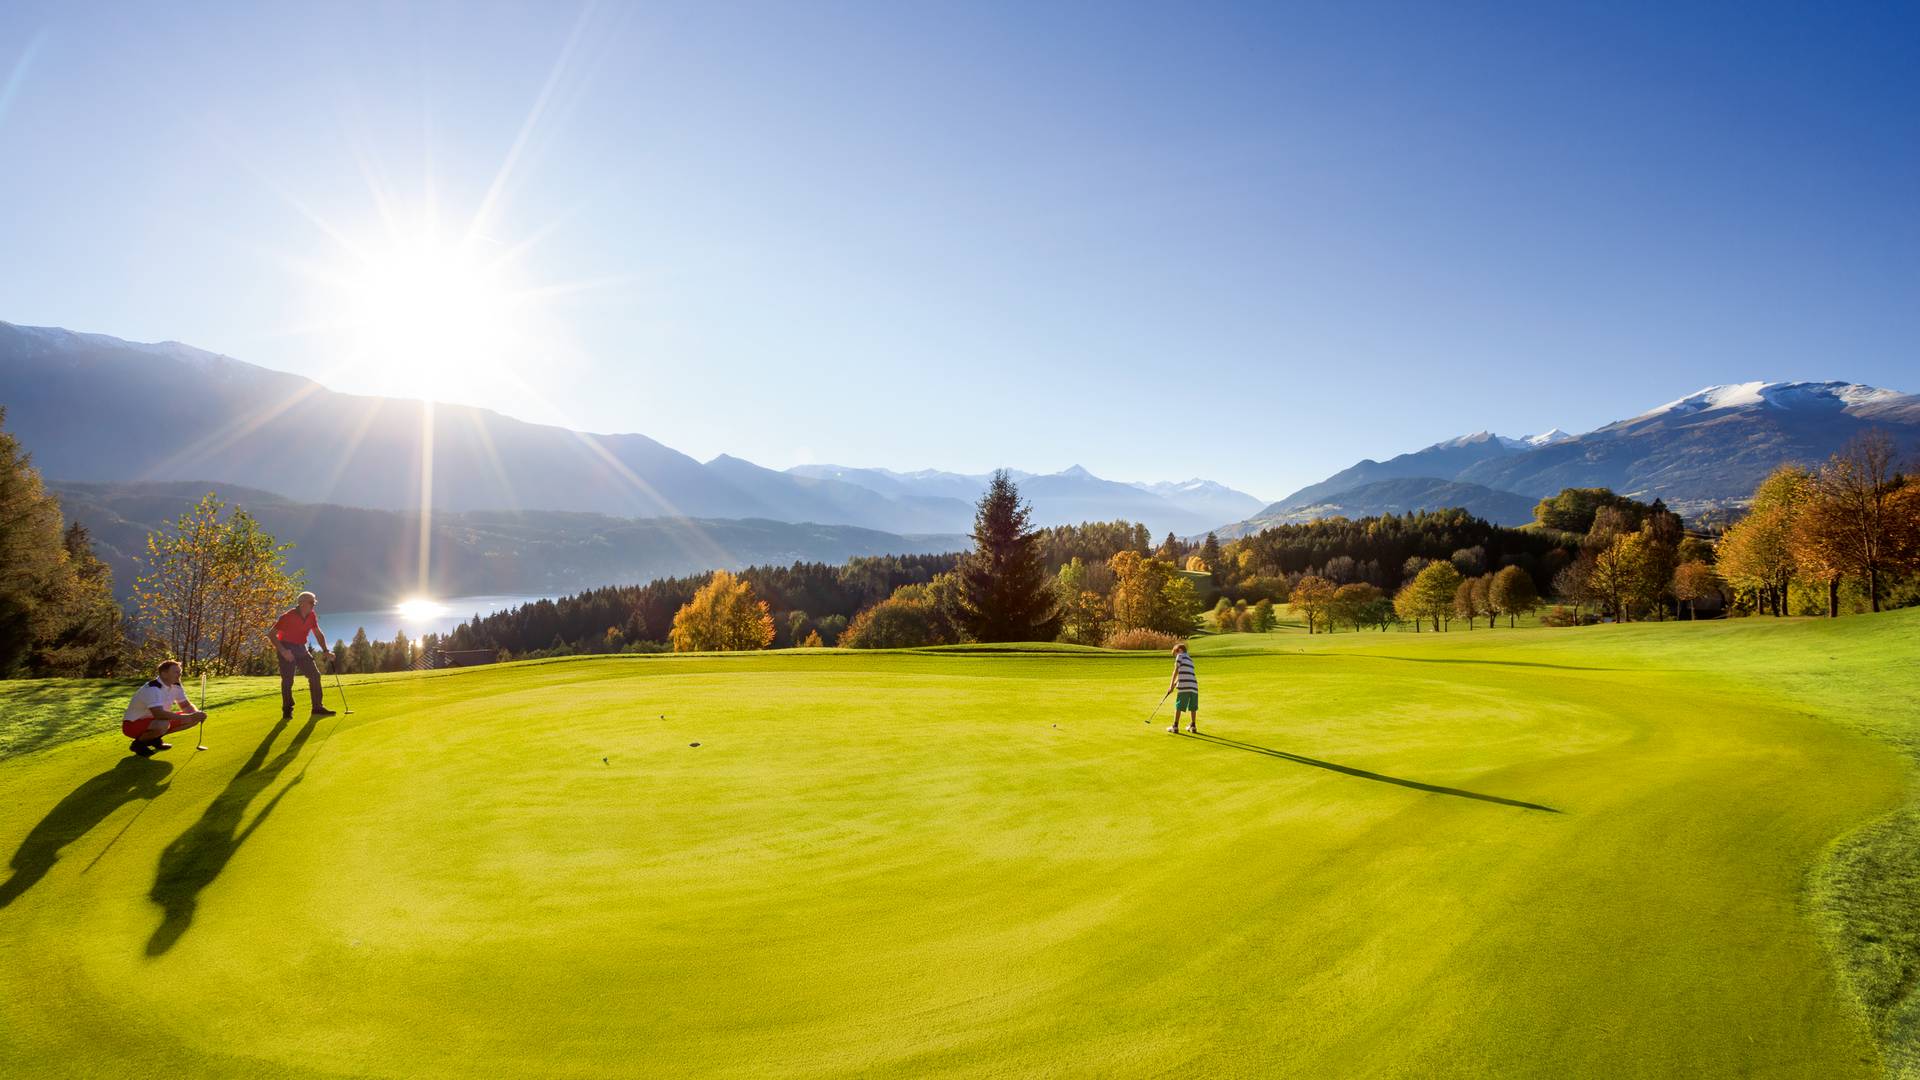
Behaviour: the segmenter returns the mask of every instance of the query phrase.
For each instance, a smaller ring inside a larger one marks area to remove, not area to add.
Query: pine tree
[[[1061,621],[1037,534],[1029,525],[1030,508],[1023,504],[1006,470],[998,470],[978,504],[973,535],[976,548],[961,561],[958,618],[964,629],[977,641],[1053,641],[1057,636]]]
[[[350,671],[357,673],[369,673],[375,670],[374,650],[364,627],[359,627],[353,637],[349,649]]]
[[[411,667],[412,657],[411,644],[403,631],[397,631],[395,639],[390,643],[386,659],[385,671],[405,671]]]
[[[1199,552],[1199,557],[1204,564],[1206,570],[1220,579],[1224,579],[1226,563],[1216,533],[1208,532]]]
[[[43,489],[40,476],[14,438],[0,430],[0,678],[26,671],[36,647],[58,631],[62,602],[73,582],[62,537],[62,519],[57,501]]]
[[[1154,554],[1156,558],[1177,565],[1182,563],[1186,554],[1185,547],[1173,532],[1169,531],[1162,543]]]
[[[75,677],[101,677],[113,675],[130,660],[124,629],[123,613],[113,594],[111,569],[94,553],[89,532],[79,521],[68,524],[62,538],[73,580],[65,605],[66,615],[57,634],[40,649],[35,666],[42,674]]]

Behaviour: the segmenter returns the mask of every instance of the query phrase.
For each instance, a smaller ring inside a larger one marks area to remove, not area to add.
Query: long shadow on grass
[[[12,874],[0,887],[0,910],[5,908],[45,876],[59,859],[60,851],[106,820],[119,807],[138,800],[150,800],[167,791],[166,781],[174,766],[164,761],[128,756],[107,770],[87,780],[57,803],[23,840],[10,861]]]
[[[269,815],[300,780],[297,776],[267,803],[243,829],[241,823],[247,809],[295,759],[318,725],[318,718],[309,719],[280,753],[268,760],[272,745],[290,723],[284,717],[274,726],[225,789],[213,801],[197,822],[167,846],[161,856],[149,899],[163,908],[163,920],[146,945],[147,956],[159,956],[170,950],[191,925],[199,894],[218,877],[241,845],[263,824]]]
[[[1551,813],[1562,813],[1557,809],[1549,806],[1460,789],[1440,786],[1378,773],[1234,740],[1206,733],[1193,733],[1190,737],[1225,746],[1378,782],[1386,783],[1432,793]]]

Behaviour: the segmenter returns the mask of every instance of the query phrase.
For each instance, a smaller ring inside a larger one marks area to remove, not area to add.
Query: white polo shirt
[[[151,719],[151,708],[158,706],[168,711],[175,711],[176,706],[183,706],[188,702],[183,685],[166,686],[157,678],[145,683],[133,696],[124,716],[125,721]]]

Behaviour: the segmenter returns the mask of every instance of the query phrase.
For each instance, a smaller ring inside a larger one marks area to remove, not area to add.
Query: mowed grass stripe
[[[355,715],[276,729],[271,697],[220,713],[215,751],[173,763],[158,797],[118,803],[63,845],[28,843],[45,874],[1,910],[0,1065],[10,1075],[131,1075],[166,1066],[201,1075],[1016,1075],[1875,1075],[1880,1058],[1858,1009],[1839,985],[1804,897],[1806,877],[1826,847],[1909,796],[1910,762],[1746,663],[1801,627],[1752,624],[1709,636],[1683,627],[1206,640],[1200,651],[1204,738],[1174,737],[1143,723],[1165,685],[1164,657],[946,651],[578,660],[349,684]],[[115,740],[104,735],[0,762],[0,852],[18,850],[61,797],[114,767]],[[124,1002],[145,997],[202,1005],[206,1023],[129,1027]],[[1899,612],[1872,646],[1899,654],[1914,623]]]

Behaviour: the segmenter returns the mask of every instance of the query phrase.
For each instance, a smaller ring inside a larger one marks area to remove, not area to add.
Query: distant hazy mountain
[[[1197,478],[1178,482],[1161,482],[1149,484],[1136,482],[1132,485],[1152,493],[1198,515],[1217,521],[1232,521],[1258,510],[1263,505],[1260,500],[1246,493],[1216,482]]]
[[[1683,513],[1746,500],[1761,478],[1781,463],[1817,464],[1866,430],[1888,431],[1908,453],[1920,453],[1920,396],[1845,382],[1753,382],[1710,387],[1636,416],[1576,436],[1557,430],[1525,439],[1506,438],[1482,431],[1379,462],[1366,459],[1263,509],[1248,522],[1310,519],[1411,497],[1410,510],[1464,504],[1469,495],[1489,507],[1527,503],[1570,486],[1605,486],[1640,499],[1662,498]],[[1374,488],[1385,480],[1422,480],[1427,487]],[[1448,483],[1470,485],[1468,490],[1450,490]]]
[[[965,533],[986,477],[811,465],[782,473],[725,454],[703,463],[640,434],[592,434],[521,421],[481,408],[337,393],[302,377],[259,367],[179,343],[139,344],[102,335],[0,323],[0,406],[44,475],[54,480],[83,483],[161,482],[183,478],[243,486],[298,501],[405,511],[421,505],[423,445],[431,445],[432,507],[441,510],[553,510],[638,518],[763,519],[849,525],[897,534]],[[1079,468],[1045,476],[1017,473],[1042,525],[1128,517],[1159,531],[1194,532],[1246,514],[1234,497],[1257,502],[1218,485],[1163,491],[1099,479]],[[645,426],[646,414],[636,408],[635,426]]]
[[[824,464],[805,464],[785,470],[791,475],[817,479],[832,479],[857,485],[871,491],[891,497],[934,497],[955,499],[972,505],[984,491],[989,479],[987,474],[970,475],[928,469],[912,472],[899,472],[883,468],[863,468]],[[1023,479],[1026,474],[1015,472],[1015,480]]]
[[[519,421],[484,409],[336,393],[312,381],[177,344],[139,345],[104,336],[0,323],[0,400],[8,409],[7,424],[31,451],[44,476],[68,482],[124,482],[191,478],[248,486],[298,500],[406,511],[421,504],[421,446],[431,444],[432,507],[453,510],[568,510],[631,517],[764,518],[854,525],[894,532],[952,532],[967,526],[963,508],[897,502],[833,480],[809,484],[773,471],[733,468],[732,458],[709,466],[639,434],[591,434]]]
[[[787,564],[797,561],[837,563],[862,555],[936,553],[966,549],[972,542],[962,535],[904,537],[849,526],[792,524],[767,520],[633,519],[554,511],[442,511],[432,515],[429,596],[556,593],[755,564]],[[419,514],[296,502],[267,492],[230,485],[191,481],[110,485],[53,483],[67,518],[87,525],[124,601],[140,571],[134,562],[149,532],[173,520],[210,490],[254,515],[276,538],[295,544],[289,558],[335,611],[380,608],[421,590],[418,574]]]
[[[1103,479],[1077,465],[1057,473],[1037,474],[1011,470],[1022,494],[1031,503],[1035,525],[1075,524],[1086,521],[1123,519],[1142,522],[1156,533],[1170,531],[1184,534],[1205,531],[1222,522],[1242,517],[1262,506],[1258,499],[1215,482],[1198,479],[1177,483],[1126,483]],[[970,506],[987,487],[989,474],[963,474],[930,470],[906,473],[885,469],[809,463],[786,470],[789,475],[855,484],[893,498],[925,497],[962,500]]]
[[[1335,516],[1354,519],[1391,513],[1403,514],[1419,510],[1458,507],[1495,524],[1517,526],[1531,521],[1537,499],[1467,483],[1420,477],[1381,480],[1329,497],[1325,501],[1288,510],[1268,511],[1219,530],[1221,538],[1243,536],[1278,525],[1298,524]]]

